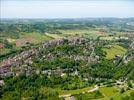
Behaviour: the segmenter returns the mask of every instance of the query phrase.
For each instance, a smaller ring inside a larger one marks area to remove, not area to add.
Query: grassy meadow
[[[107,59],[112,59],[116,57],[118,55],[119,56],[123,56],[126,52],[127,50],[121,46],[117,45],[111,45],[111,47],[107,48],[109,47],[105,47],[103,50],[107,53],[106,58]]]
[[[94,87],[92,86],[88,86],[90,87],[87,87],[75,90],[67,90],[55,89],[58,91],[59,95],[65,95],[69,94],[73,95],[83,93],[88,91]]]
[[[68,29],[66,30],[57,30],[59,31],[65,36],[79,36],[83,37],[96,39],[98,36],[104,35],[106,34],[95,30],[87,29]]]

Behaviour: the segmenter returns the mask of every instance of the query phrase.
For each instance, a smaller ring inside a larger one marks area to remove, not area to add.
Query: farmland
[[[103,50],[107,53],[106,58],[107,59],[112,59],[116,57],[117,56],[122,56],[126,53],[126,49],[118,45],[112,45],[108,48],[104,48]]]
[[[102,33],[98,31],[96,31],[89,29],[72,29],[70,30],[59,30],[60,32],[67,36],[69,35],[70,36],[79,36],[91,38],[95,39],[99,36],[102,35],[106,35],[106,33]]]
[[[31,43],[36,44],[40,43],[44,41],[51,40],[52,38],[44,34],[38,33],[22,33],[22,34],[19,39],[16,39],[16,46],[21,46],[25,44],[27,43],[25,42],[27,42]]]

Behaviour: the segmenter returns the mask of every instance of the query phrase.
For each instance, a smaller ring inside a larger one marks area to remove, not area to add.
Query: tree
[[[125,92],[124,88],[121,88],[120,93],[124,93]]]
[[[132,88],[133,87],[131,82],[128,80],[127,84],[129,88]]]

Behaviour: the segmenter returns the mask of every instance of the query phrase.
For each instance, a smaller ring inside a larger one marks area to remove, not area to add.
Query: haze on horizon
[[[20,0],[1,0],[1,11],[0,17],[3,18],[86,18],[111,17],[125,18],[134,17],[134,10],[133,12],[134,6],[134,0],[43,0]]]

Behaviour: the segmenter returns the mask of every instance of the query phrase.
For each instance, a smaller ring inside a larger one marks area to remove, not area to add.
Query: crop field
[[[35,33],[25,33],[20,36],[20,38],[15,40],[16,46],[21,46],[25,44],[27,42],[33,43],[36,44],[44,41],[49,40],[52,38],[48,36],[43,34],[37,33],[33,32]]]
[[[19,37],[19,38],[16,39],[7,37],[8,38],[3,38],[6,40],[10,43],[12,43],[16,44],[17,47],[23,46],[26,42],[33,43],[33,44],[37,44],[44,41],[48,40],[53,39],[53,37],[46,35],[42,33],[33,32],[31,33],[21,33]]]
[[[124,55],[127,50],[124,48],[118,45],[111,45],[111,47],[109,48],[104,48],[103,50],[107,53],[106,58],[107,59],[111,59],[115,58],[116,55],[120,55],[120,56]]]
[[[33,33],[21,33],[19,37],[20,38],[14,39],[16,38],[4,37],[3,40],[5,40],[10,44],[14,44],[13,48],[16,50],[20,48],[20,47],[25,45],[27,42],[35,44],[37,44],[47,40],[53,39],[53,37],[47,36],[47,35],[35,32],[31,32]],[[0,55],[5,55],[11,52],[11,48],[2,47],[4,48],[0,48]]]
[[[95,30],[83,29],[69,29],[67,30],[58,30],[65,35],[78,36],[80,36],[90,38],[94,38],[94,39],[101,35],[105,35],[106,34]]]
[[[96,30],[84,29],[70,29],[66,30],[57,30],[63,34],[57,34],[43,33],[45,34],[36,32],[26,33],[22,33],[18,36],[20,37],[16,39],[7,37],[8,38],[4,38],[10,43],[12,43],[16,44],[17,48],[18,47],[25,45],[26,42],[33,43],[33,44],[37,44],[39,43],[47,40],[60,38],[72,36],[81,36],[83,37],[96,39],[98,36],[103,36],[101,35],[105,36],[104,35],[106,36],[106,33],[97,31]]]
[[[45,33],[46,37],[47,36],[55,39],[62,38],[64,37],[59,34],[55,34]]]
[[[118,91],[116,88],[112,87],[104,87],[99,89],[100,91],[105,97],[110,99],[111,97],[115,95]]]

